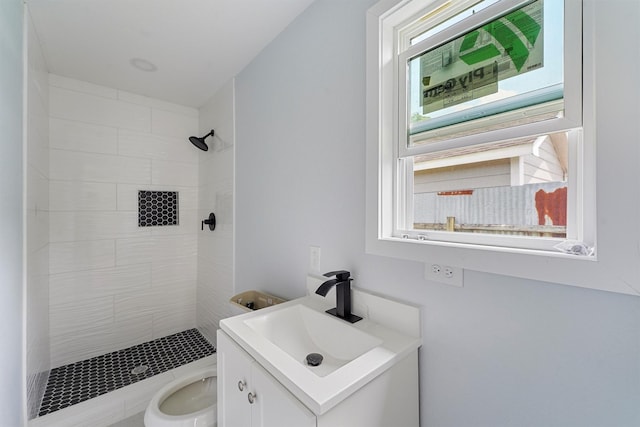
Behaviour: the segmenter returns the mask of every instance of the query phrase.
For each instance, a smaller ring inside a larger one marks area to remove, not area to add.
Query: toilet
[[[216,365],[210,365],[183,376],[165,385],[154,395],[146,409],[144,417],[144,427],[215,427],[217,423],[217,370]]]

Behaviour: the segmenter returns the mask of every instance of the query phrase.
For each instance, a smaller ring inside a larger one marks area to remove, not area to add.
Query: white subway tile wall
[[[151,132],[151,108],[96,95],[81,91],[81,88],[71,89],[56,87],[52,80],[50,90],[50,110],[52,117],[92,124],[145,132]]]
[[[198,235],[198,250],[196,302],[197,324],[200,331],[210,342],[215,342],[216,331],[220,320],[233,314],[229,300],[234,294],[233,255],[234,251],[233,240],[233,217],[234,195],[233,191],[235,123],[234,118],[234,95],[235,82],[231,80],[217,92],[211,100],[200,109],[200,136],[207,134],[212,129],[216,130],[213,138],[206,138],[209,149],[207,155],[199,156],[199,185],[198,194],[200,219],[206,218],[213,211],[216,215],[217,225],[215,231],[201,231]]]
[[[54,242],[50,243],[50,266],[49,270],[52,275],[59,273],[70,272],[78,272],[89,270],[102,269],[115,266],[115,244],[114,240],[104,239],[106,240],[94,240],[59,242]],[[55,296],[51,295],[50,299]]]
[[[58,211],[60,210],[83,211],[102,211],[115,210],[117,207],[117,184],[79,181],[54,181],[50,183],[50,209]]]
[[[118,150],[118,130],[113,127],[100,126],[73,121],[58,119],[51,117],[49,122],[50,134],[50,148],[55,149],[104,154],[117,154]]]
[[[49,108],[50,270],[50,309],[49,315],[51,368],[67,364],[196,327],[196,287],[198,215],[198,151],[188,143],[188,136],[198,134],[198,110],[56,75],[49,75]],[[138,190],[179,192],[179,226],[138,227]]]
[[[48,109],[49,101],[48,78],[45,61],[32,24],[27,14],[26,19],[26,40],[28,44],[27,66],[25,79],[27,91],[26,168],[26,206],[25,217],[27,234],[26,239],[26,360],[26,384],[28,417],[33,417],[36,413],[44,392],[50,367],[49,314],[49,212],[50,205],[49,188],[49,124]]]
[[[116,295],[126,292],[149,289],[151,285],[152,276],[151,263],[143,263],[123,266],[114,266],[107,268],[99,268],[81,271],[73,271],[65,273],[52,274],[49,285],[51,294],[50,305],[58,305],[75,301]]]
[[[151,160],[147,159],[115,155],[53,149],[50,156],[51,167],[50,176],[51,180],[83,181],[92,182],[151,184]]]

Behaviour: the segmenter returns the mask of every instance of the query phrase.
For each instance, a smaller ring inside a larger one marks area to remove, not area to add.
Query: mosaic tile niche
[[[159,226],[179,225],[178,210],[178,192],[172,191],[152,191],[140,190],[138,193],[138,223],[139,227]]]

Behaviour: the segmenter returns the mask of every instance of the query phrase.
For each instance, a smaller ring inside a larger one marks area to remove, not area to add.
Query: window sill
[[[412,239],[390,237],[378,239],[383,242],[394,242],[408,244],[414,244],[422,246],[446,247],[476,251],[489,251],[495,253],[507,253],[520,254],[530,256],[539,256],[584,261],[597,261],[596,255],[588,256],[581,256],[555,251],[528,249],[487,245],[481,245],[453,242]],[[462,265],[457,266],[464,267]]]
[[[397,238],[367,238],[366,253],[370,254],[426,263],[434,262],[459,267],[464,269],[540,281],[639,296],[640,292],[630,282],[615,274],[607,275],[596,256],[579,256],[558,252],[473,245],[456,243],[412,240]]]

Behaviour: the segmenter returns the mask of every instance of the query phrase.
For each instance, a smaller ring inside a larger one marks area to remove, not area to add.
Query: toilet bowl
[[[145,412],[144,419],[145,427],[215,427],[217,423],[217,372],[216,365],[211,365],[183,376],[167,384],[158,391],[151,400]]]

